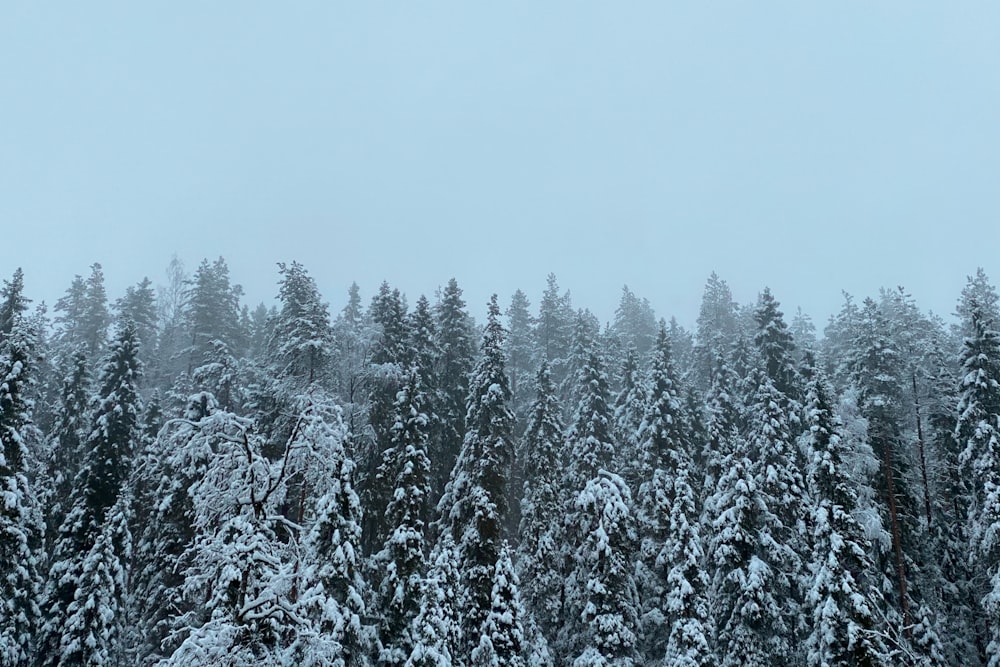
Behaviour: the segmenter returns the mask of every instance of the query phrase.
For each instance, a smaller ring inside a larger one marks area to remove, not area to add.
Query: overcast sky
[[[604,319],[612,314],[624,283],[651,301],[658,313],[692,325],[706,278],[715,269],[745,302],[768,284],[789,314],[800,305],[821,325],[841,303],[841,289],[862,297],[884,286],[906,285],[924,308],[949,315],[966,276],[982,265],[996,282],[1000,268],[1000,2],[771,2],[129,2],[3,3],[0,18],[0,274],[24,267],[29,296],[52,303],[95,260],[104,264],[111,298],[145,275],[160,283],[173,252],[193,269],[202,258],[223,255],[251,301],[274,299],[277,261],[299,260],[312,272],[335,311],[353,279],[367,300],[385,278],[415,298],[456,276],[477,319],[493,290],[505,301],[520,286],[536,305],[548,271]]]

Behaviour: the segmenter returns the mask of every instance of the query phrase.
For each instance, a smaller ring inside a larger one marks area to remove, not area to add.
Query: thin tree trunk
[[[892,461],[892,448],[890,438],[884,438],[883,446],[884,460],[891,528],[896,561],[898,582],[900,597],[900,607],[903,619],[903,626],[908,637],[910,634],[909,625],[906,574],[901,542],[901,533],[899,525],[894,488],[894,479]]]
[[[931,526],[932,516],[928,478],[925,451],[925,448],[920,410],[919,396],[917,390],[917,385],[915,372],[911,372],[911,376],[914,398],[919,455],[920,459],[927,525]]]

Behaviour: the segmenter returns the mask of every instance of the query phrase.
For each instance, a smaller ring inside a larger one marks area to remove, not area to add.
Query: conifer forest
[[[778,295],[763,287],[754,303],[737,303],[725,279],[708,276],[694,329],[686,329],[625,287],[611,322],[600,321],[552,276],[505,302],[468,303],[454,278],[432,295],[414,295],[388,283],[326,296],[299,262],[277,264],[275,305],[248,303],[221,257],[187,271],[175,260],[160,285],[146,278],[119,294],[108,295],[99,263],[82,272],[51,307],[31,296],[30,276],[8,266],[0,295],[0,664],[6,667],[198,667],[202,666],[405,667],[832,667],[1000,665],[1000,298],[982,269],[970,276],[947,320],[927,312],[902,288],[883,289],[864,299],[846,296],[839,312],[817,327],[806,314],[783,312]]]

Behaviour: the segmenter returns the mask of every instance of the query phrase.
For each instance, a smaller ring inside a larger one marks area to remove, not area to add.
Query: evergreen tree
[[[783,402],[786,408],[790,401],[798,400],[800,396],[799,379],[796,372],[795,347],[791,334],[783,318],[783,314],[779,309],[780,305],[767,288],[761,293],[754,315],[758,328],[754,340],[761,357],[765,371],[777,391],[786,397]]]
[[[125,295],[115,302],[114,308],[117,313],[119,323],[131,322],[135,328],[139,344],[140,358],[144,366],[150,366],[156,352],[158,319],[156,297],[151,281],[147,278],[143,278],[139,283],[126,289]]]
[[[638,494],[638,527],[641,543],[636,571],[640,597],[642,601],[643,654],[646,661],[659,657],[671,631],[667,607],[671,602],[665,594],[668,574],[660,555],[671,546],[667,544],[675,478],[681,468],[689,468],[691,444],[686,429],[686,418],[682,411],[678,383],[671,358],[670,345],[665,326],[661,325],[654,352],[647,409],[641,425],[639,435],[642,459],[642,481]]]
[[[985,649],[990,667],[1000,664],[1000,567],[1000,541],[997,537],[997,527],[1000,523],[1000,338],[984,311],[973,301],[968,328],[973,332],[965,341],[961,357],[963,377],[961,387],[956,433],[961,451],[960,462],[973,490],[968,509],[970,543],[975,585],[987,618],[989,644]]]
[[[569,292],[561,293],[555,275],[551,273],[547,277],[547,285],[539,304],[539,310],[535,329],[536,349],[541,360],[549,361],[553,380],[556,387],[561,387],[567,376],[567,360],[571,351],[573,330],[574,313]]]
[[[0,570],[0,664],[21,667],[31,664],[41,615],[39,604],[41,581],[40,571],[44,530],[34,490],[28,474],[31,447],[37,447],[41,436],[32,420],[33,403],[30,398],[34,357],[34,337],[21,312],[7,303],[9,327],[0,339],[0,473]]]
[[[483,334],[480,359],[471,376],[466,418],[466,437],[447,488],[439,504],[444,529],[450,532],[456,543],[458,565],[461,576],[459,596],[465,647],[454,657],[458,663],[469,660],[478,643],[479,633],[492,607],[491,594],[496,563],[501,549],[507,510],[507,484],[513,456],[513,415],[509,408],[510,393],[504,358],[504,330],[500,322],[500,313],[495,295],[490,301],[488,321]]]
[[[458,610],[459,602],[458,598],[459,576],[456,561],[456,546],[450,534],[446,531],[441,536],[431,556],[430,570],[422,585],[420,610],[413,624],[413,633],[414,646],[404,667],[450,667],[459,663],[452,658],[462,649],[461,623]]]
[[[706,284],[697,320],[695,353],[696,361],[696,377],[700,387],[707,388],[713,380],[717,357],[730,349],[735,341],[738,329],[737,315],[737,307],[728,284],[713,271]]]
[[[1000,296],[982,267],[978,267],[974,276],[968,276],[966,284],[962,291],[956,309],[957,323],[957,332],[959,336],[959,342],[966,337],[974,335],[975,331],[973,325],[973,311],[978,309],[980,319],[996,323],[1000,321]]]
[[[75,277],[65,296],[56,301],[55,311],[62,314],[57,316],[55,321],[59,329],[56,342],[64,350],[73,350],[83,345],[88,358],[97,359],[103,354],[111,318],[107,304],[107,298],[102,267],[98,262],[91,266],[91,275],[85,280],[79,275]]]
[[[561,482],[563,429],[559,416],[560,412],[547,362],[543,362],[536,379],[537,395],[523,439],[518,458],[526,472],[521,503],[521,515],[518,532],[517,568],[521,584],[522,596],[544,635],[550,639],[554,638],[560,622],[563,581],[558,554],[561,547],[558,543],[562,506]]]
[[[413,650],[412,625],[420,606],[421,578],[424,567],[425,537],[429,507],[429,464],[427,449],[429,420],[422,409],[423,397],[418,369],[414,365],[409,372],[406,384],[397,396],[395,407],[395,422],[392,429],[392,458],[384,462],[384,474],[394,479],[394,490],[385,513],[390,532],[382,549],[374,558],[382,579],[378,594],[381,617],[381,634],[382,645],[380,665],[403,665]]]
[[[348,293],[348,302],[336,318],[332,326],[334,346],[333,367],[335,394],[345,413],[345,419],[349,433],[357,435],[362,432],[367,420],[367,384],[368,364],[373,334],[372,328],[363,311],[359,289],[357,283],[352,283]],[[358,452],[352,451],[352,455],[358,459]]]
[[[437,372],[442,392],[438,413],[441,419],[442,431],[436,448],[430,452],[435,482],[433,488],[443,488],[462,448],[466,432],[466,400],[470,392],[469,375],[473,365],[474,351],[472,322],[465,309],[466,305],[457,281],[452,277],[445,287],[436,306],[438,346],[440,353]]]
[[[26,311],[30,302],[24,295],[24,278],[22,268],[17,268],[11,278],[3,281],[3,286],[0,290],[0,344],[4,341],[6,337],[10,335],[14,326]]]
[[[731,444],[739,433],[743,411],[739,398],[739,386],[740,382],[722,354],[716,357],[712,380],[706,400],[707,414],[706,433],[701,458],[704,462],[704,480],[703,487],[709,496],[723,473],[723,462],[730,451]]]
[[[789,628],[782,594],[787,595],[788,583],[780,568],[785,548],[771,536],[768,528],[776,522],[758,482],[758,477],[747,442],[741,438],[735,441],[723,464],[723,474],[712,497],[706,504],[712,511],[711,561],[714,567],[710,598],[710,613],[716,624],[715,650],[719,667],[759,667],[790,664]]]
[[[609,403],[608,379],[604,369],[603,361],[599,354],[591,351],[586,364],[578,374],[580,399],[573,424],[567,436],[567,445],[570,456],[563,485],[568,498],[572,499],[602,469],[609,469],[615,458],[615,445],[612,432],[612,415]]]
[[[580,615],[569,619],[573,629],[570,635],[574,667],[620,666],[627,667],[638,664],[637,646],[639,638],[639,602],[633,575],[633,563],[637,539],[629,491],[622,478],[601,469],[576,496],[573,571],[567,579],[567,596],[570,610]]]
[[[131,556],[131,536],[127,511],[129,503],[127,492],[123,493],[109,510],[106,521],[80,564],[76,590],[66,609],[66,622],[60,630],[59,664],[76,667],[124,667],[127,663],[124,654],[124,627],[126,612],[127,565]]]
[[[190,343],[186,351],[187,369],[188,375],[205,362],[212,353],[212,341],[219,340],[232,350],[242,350],[244,343],[240,338],[239,319],[242,287],[231,284],[228,266],[223,258],[219,258],[211,263],[206,259],[202,261],[195,273],[186,283],[183,305],[184,327],[187,331]]]
[[[67,502],[71,495],[74,480],[85,458],[82,443],[87,434],[87,413],[90,396],[90,376],[86,358],[81,347],[67,360],[68,372],[63,381],[57,412],[57,419],[47,439],[47,467],[45,499],[47,524],[46,533],[46,542],[50,548],[68,509]]]
[[[600,513],[608,502],[620,510],[615,503],[627,502],[624,515],[615,519],[624,523],[615,525],[614,530],[624,531],[619,537],[618,552],[603,556],[634,559],[636,545],[635,520],[630,491],[619,489],[619,483],[624,484],[618,476],[607,477],[607,470],[615,458],[615,446],[612,436],[612,417],[608,401],[608,384],[601,357],[592,351],[578,375],[580,399],[574,424],[566,438],[569,456],[562,485],[564,502],[564,517],[556,543],[563,548],[558,561],[564,575],[562,625],[553,646],[560,661],[572,660],[581,654],[584,638],[589,631],[584,627],[583,615],[587,602],[587,588],[595,564],[582,550],[582,542],[600,520]],[[582,496],[593,484],[601,490],[602,496],[588,505]],[[628,652],[635,650],[635,641],[630,641]],[[635,583],[630,571],[629,582],[634,591]],[[636,605],[628,613],[637,615],[639,611]],[[639,632],[636,625],[632,632]]]
[[[506,312],[509,335],[507,339],[507,355],[512,397],[512,409],[519,423],[523,423],[530,403],[530,386],[529,379],[533,373],[535,356],[533,343],[534,327],[534,319],[529,311],[530,303],[525,293],[518,289],[512,297],[510,305]]]
[[[807,444],[812,455],[808,484],[815,499],[812,523],[813,539],[811,578],[805,601],[812,617],[811,631],[806,640],[808,665],[819,667],[884,665],[889,663],[888,651],[881,637],[876,614],[881,605],[870,598],[879,595],[879,588],[872,583],[878,575],[870,555],[871,545],[854,516],[858,509],[857,495],[847,474],[846,450],[839,433],[840,425],[832,410],[828,390],[822,377],[817,372],[808,382],[806,401]]]
[[[786,646],[798,646],[796,635],[804,630],[797,626],[801,617],[800,608],[805,580],[805,564],[809,559],[808,527],[811,505],[806,489],[804,470],[800,463],[802,457],[792,430],[790,415],[784,406],[783,395],[772,385],[770,377],[759,372],[754,402],[750,409],[752,415],[748,437],[751,455],[755,462],[756,485],[769,511],[761,517],[758,558],[774,571],[771,589],[781,603],[780,613],[784,616],[781,626],[787,631]]]
[[[900,616],[904,628],[912,623],[910,608],[913,597],[912,583],[915,565],[909,554],[919,551],[919,536],[918,513],[907,483],[906,461],[901,455],[902,444],[899,415],[902,401],[899,352],[888,334],[888,324],[873,300],[867,298],[863,306],[854,362],[855,381],[858,391],[858,403],[862,416],[868,421],[867,436],[868,442],[879,463],[874,486],[879,494],[884,525],[889,526],[892,553],[884,556],[882,564],[887,580],[895,582],[895,597],[896,606],[892,611]]]
[[[656,341],[657,325],[654,312],[647,299],[639,299],[627,286],[623,286],[621,299],[615,313],[611,329],[612,333],[620,339],[625,349],[632,348],[636,349],[639,355],[643,357],[649,353]]]
[[[361,559],[361,533],[362,511],[359,498],[353,487],[353,463],[343,450],[343,438],[333,441],[341,443],[329,452],[329,477],[322,486],[326,491],[319,500],[315,512],[316,519],[305,539],[306,563],[304,590],[301,603],[318,631],[316,647],[302,646],[297,648],[302,659],[298,664],[309,665],[341,664],[345,667],[364,667],[371,664],[374,644],[371,630],[364,623],[368,595]]]
[[[491,595],[492,607],[479,633],[480,641],[471,654],[472,664],[478,667],[523,667],[525,663],[524,656],[525,644],[523,621],[525,614],[518,591],[518,581],[511,559],[511,551],[508,544],[504,542],[494,569],[493,584]]]
[[[138,440],[141,405],[138,386],[141,370],[138,358],[138,343],[134,329],[128,324],[119,330],[109,350],[97,382],[98,393],[92,414],[90,432],[83,445],[85,456],[82,467],[75,477],[70,498],[70,508],[60,527],[52,556],[46,598],[47,620],[42,633],[41,653],[44,665],[98,664],[104,657],[107,646],[84,639],[89,635],[110,632],[113,625],[121,623],[120,614],[123,604],[121,588],[113,590],[117,602],[100,615],[77,614],[79,590],[89,585],[98,586],[94,580],[85,577],[112,576],[129,556],[125,547],[129,541],[120,538],[96,547],[102,535],[114,534],[120,537],[120,512],[111,512],[122,495]],[[66,640],[63,633],[72,620],[75,640]],[[100,595],[111,595],[113,591],[105,591]]]
[[[399,291],[391,289],[387,282],[383,282],[379,292],[372,300],[370,318],[381,331],[373,346],[368,416],[372,440],[370,451],[366,453],[366,473],[361,484],[365,504],[374,507],[385,507],[393,490],[394,472],[384,468],[388,461],[390,467],[397,454],[393,441],[393,429],[396,418],[394,410],[398,392],[402,389],[411,356],[410,352],[405,303]],[[377,512],[367,517],[364,527],[364,545],[367,553],[372,553],[381,547],[390,529],[386,524],[384,513]]]
[[[301,264],[293,261],[290,265],[279,263],[280,282],[279,297],[281,308],[273,327],[271,342],[268,347],[272,363],[280,377],[292,382],[300,391],[314,383],[325,384],[328,363],[333,351],[333,345],[328,306],[322,301],[314,279],[309,275]]]
[[[246,424],[220,409],[213,395],[204,392],[191,396],[182,417],[168,421],[146,448],[139,466],[140,489],[148,489],[149,498],[136,498],[151,508],[151,518],[135,535],[132,606],[135,618],[137,643],[132,648],[136,661],[143,665],[152,665],[172,654],[183,637],[173,633],[175,617],[192,618],[200,600],[184,599],[185,575],[195,569],[196,509],[195,498],[187,489],[200,489],[219,449],[215,441],[239,437]]]
[[[665,585],[665,625],[669,632],[666,645],[665,664],[681,667],[710,667],[717,663],[711,648],[712,628],[709,616],[707,595],[710,578],[705,570],[706,560],[695,493],[690,481],[689,464],[684,460],[674,476],[667,537],[656,562],[657,569],[666,570]]]
[[[614,435],[618,445],[614,467],[628,483],[631,490],[637,491],[644,471],[642,450],[639,438],[641,425],[646,409],[648,387],[639,375],[638,354],[634,347],[626,351],[621,371],[621,388],[616,397],[614,407]]]

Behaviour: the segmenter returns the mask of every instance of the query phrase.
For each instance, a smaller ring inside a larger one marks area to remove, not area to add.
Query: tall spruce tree
[[[114,596],[114,606],[107,602],[107,614],[79,614],[81,590],[96,591],[94,579],[84,580],[103,572],[118,572],[130,556],[126,548],[131,540],[121,535],[121,512],[111,510],[119,505],[139,438],[139,421],[141,413],[139,386],[141,371],[135,330],[127,324],[118,331],[109,349],[98,379],[90,431],[83,445],[85,457],[73,483],[69,510],[61,525],[53,551],[46,594],[46,623],[43,630],[41,653],[44,665],[98,664],[111,649],[107,645],[86,640],[88,636],[114,632],[115,626],[121,624],[124,590],[117,588],[100,594]],[[114,540],[99,542],[110,534],[119,536]]]
[[[489,303],[488,318],[480,348],[481,356],[471,376],[466,415],[466,436],[446,490],[439,504],[443,529],[450,533],[456,544],[456,555],[461,576],[459,597],[465,646],[454,658],[459,664],[471,660],[472,653],[478,646],[480,633],[492,608],[491,597],[496,565],[502,547],[507,510],[507,485],[513,457],[513,433],[514,417],[509,407],[510,393],[504,355],[505,332],[500,321],[500,312],[495,295]]]
[[[231,283],[228,264],[220,257],[212,263],[204,259],[194,274],[186,283],[186,288],[183,294],[183,320],[189,343],[185,353],[189,375],[207,360],[212,350],[212,341],[221,341],[231,350],[243,351],[244,343],[241,339],[239,324],[240,302],[243,292],[242,287]]]
[[[462,447],[466,431],[466,403],[470,389],[469,373],[472,369],[475,351],[472,325],[461,290],[456,280],[452,277],[445,286],[436,305],[437,323],[437,342],[440,353],[437,372],[441,389],[441,402],[438,413],[441,419],[442,430],[436,447],[432,449],[431,456],[436,489],[444,488]]]
[[[25,667],[32,663],[41,617],[39,603],[42,581],[40,571],[42,567],[44,527],[34,488],[28,473],[31,449],[39,447],[41,436],[32,419],[33,402],[30,397],[35,354],[33,333],[22,313],[8,304],[8,327],[0,340],[0,462],[0,549],[0,663],[14,667]]]
[[[509,335],[507,341],[507,355],[512,397],[512,409],[518,419],[518,423],[526,423],[527,412],[531,402],[531,386],[530,379],[535,368],[534,333],[534,319],[529,311],[530,303],[525,293],[518,289],[513,295],[509,306],[506,312]]]
[[[759,667],[791,664],[789,638],[791,631],[782,595],[787,595],[788,581],[780,569],[785,549],[770,533],[769,527],[777,521],[759,484],[758,466],[752,461],[750,446],[744,438],[736,438],[723,461],[723,473],[712,496],[706,504],[711,510],[711,558],[713,570],[710,613],[717,627],[714,634],[717,663],[721,667]]]
[[[563,428],[548,363],[543,361],[536,378],[536,398],[531,410],[528,426],[523,437],[518,457],[525,472],[521,502],[521,515],[518,532],[519,537],[516,563],[521,585],[522,597],[545,637],[550,641],[554,638],[561,622],[561,604],[563,581],[559,558],[559,528],[563,509],[561,487]]]
[[[566,580],[568,608],[578,616],[567,619],[573,629],[567,639],[570,652],[566,657],[574,667],[630,667],[641,663],[637,650],[640,634],[639,601],[634,578],[634,562],[637,540],[630,491],[620,476],[600,469],[575,498],[573,569]]]
[[[462,663],[453,658],[462,650],[461,621],[459,615],[459,572],[457,568],[456,545],[450,534],[446,531],[440,537],[430,557],[430,569],[422,583],[420,611],[414,621],[412,630],[414,645],[404,667],[451,667]]]
[[[997,529],[1000,524],[1000,336],[986,313],[973,301],[970,305],[970,321],[966,328],[972,332],[965,340],[961,358],[962,376],[956,433],[961,448],[960,463],[966,476],[971,480],[972,492],[968,510],[973,586],[985,613],[988,643],[985,653],[990,667],[1000,664],[1000,567],[1000,540]]]
[[[315,281],[300,263],[293,262],[289,264],[279,263],[279,298],[281,306],[268,348],[272,363],[281,377],[295,384],[299,391],[315,383],[326,385],[328,367],[333,351],[333,344],[328,305],[322,301]]]
[[[640,427],[639,437],[642,460],[642,475],[637,498],[640,541],[639,559],[636,567],[639,592],[642,602],[643,656],[646,661],[661,657],[664,646],[671,631],[667,607],[671,602],[665,594],[668,570],[660,555],[672,546],[667,544],[674,493],[675,478],[681,468],[690,468],[690,452],[692,447],[680,395],[680,389],[671,357],[670,343],[665,326],[661,325],[654,350],[646,412]]]
[[[380,633],[382,649],[379,661],[382,665],[403,665],[412,653],[414,642],[412,635],[414,620],[421,606],[421,580],[425,568],[426,538],[425,534],[428,523],[430,466],[427,454],[429,419],[423,409],[424,394],[421,385],[419,369],[414,365],[409,371],[406,383],[397,396],[395,407],[395,419],[392,429],[392,457],[383,461],[383,474],[394,479],[394,488],[385,512],[385,519],[390,531],[381,550],[374,558],[381,582],[377,592],[381,622]]]
[[[620,374],[620,389],[615,400],[614,409],[614,434],[618,444],[614,466],[626,481],[633,492],[637,493],[644,469],[642,450],[639,436],[648,396],[648,386],[640,376],[638,351],[631,346],[626,351]]]
[[[877,612],[881,608],[879,587],[873,584],[879,574],[870,556],[871,546],[861,526],[854,517],[858,507],[857,495],[847,471],[847,450],[839,435],[840,424],[833,412],[829,391],[822,376],[815,371],[807,384],[805,412],[807,429],[806,443],[812,456],[809,472],[809,486],[815,500],[812,522],[812,548],[811,579],[805,599],[811,617],[811,630],[806,640],[808,665],[816,667],[879,666],[891,661],[878,624]]]

